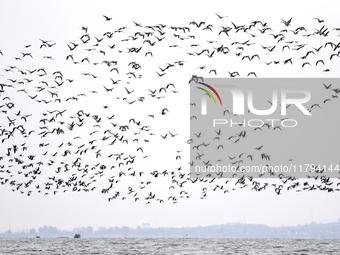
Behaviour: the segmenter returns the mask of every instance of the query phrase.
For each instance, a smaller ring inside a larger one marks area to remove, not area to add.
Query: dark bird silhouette
[[[104,17],[106,21],[109,21],[113,19],[107,16],[103,15],[103,17]]]
[[[322,63],[324,66],[325,64],[323,60],[317,60],[315,64],[316,67],[318,64],[318,63]]]
[[[317,23],[323,23],[325,21],[318,18],[313,18],[315,19],[319,22]]]
[[[128,94],[130,94],[134,92],[134,90],[130,91],[125,87],[125,91],[126,90]]]
[[[331,89],[329,88],[333,85],[331,84],[328,85],[328,86],[323,83],[323,84],[326,90],[327,89]]]
[[[287,27],[291,25],[292,18],[290,18],[290,19],[286,21],[282,19],[281,18],[281,23],[282,23]]]

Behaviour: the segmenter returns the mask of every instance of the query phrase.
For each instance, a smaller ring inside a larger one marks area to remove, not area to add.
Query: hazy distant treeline
[[[74,234],[79,233],[82,238],[99,237],[152,237],[183,238],[203,238],[207,237],[216,238],[331,238],[340,238],[340,222],[334,222],[336,223],[321,224],[313,223],[304,225],[285,227],[269,227],[265,225],[255,224],[243,224],[239,223],[218,225],[203,227],[179,228],[141,228],[139,225],[137,228],[121,227],[101,227],[95,230],[91,226],[76,228],[70,231],[62,230],[52,226],[45,226],[37,229],[23,230],[13,232],[10,230],[0,233],[0,237],[33,237],[40,236],[41,238],[48,237],[68,237],[73,238]]]

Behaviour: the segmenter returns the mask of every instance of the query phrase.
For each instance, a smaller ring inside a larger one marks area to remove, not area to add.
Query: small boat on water
[[[36,238],[40,238],[40,236],[36,236]]]
[[[74,238],[80,238],[82,236],[80,234],[76,234],[75,233]]]

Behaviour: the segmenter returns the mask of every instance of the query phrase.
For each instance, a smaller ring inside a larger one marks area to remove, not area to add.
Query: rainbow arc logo
[[[207,84],[200,82],[196,82],[198,83],[205,86],[210,89],[210,90],[214,92],[214,93],[218,98],[221,105],[222,107],[222,102],[220,97],[216,90],[211,86]],[[206,92],[213,100],[215,104],[216,105],[217,105],[216,101],[213,95],[207,90],[203,88],[199,87],[197,87],[197,88],[202,90]]]

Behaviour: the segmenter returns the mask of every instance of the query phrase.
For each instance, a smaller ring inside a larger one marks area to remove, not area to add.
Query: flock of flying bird
[[[257,192],[272,187],[278,195],[285,190],[323,190],[329,192],[338,191],[336,181],[322,175],[310,177],[308,181],[302,181],[291,176],[278,175],[274,183],[263,182],[256,176],[246,178],[242,176],[233,179],[192,177],[189,172],[190,166],[184,152],[190,149],[197,159],[209,165],[209,159],[204,160],[199,148],[209,146],[209,142],[201,142],[201,132],[185,137],[182,126],[176,125],[170,129],[166,123],[173,122],[183,112],[178,105],[184,100],[184,106],[193,107],[194,103],[188,104],[186,93],[188,89],[188,80],[196,80],[200,77],[226,76],[233,77],[258,77],[257,67],[279,66],[283,71],[286,66],[292,65],[296,68],[314,67],[321,74],[331,72],[330,64],[336,61],[340,55],[340,42],[333,42],[329,39],[337,38],[340,28],[328,27],[322,19],[314,19],[311,27],[294,26],[294,18],[283,20],[275,27],[261,21],[254,21],[244,25],[236,24],[224,16],[216,14],[212,22],[193,21],[183,26],[171,26],[163,24],[145,25],[136,22],[130,27],[122,27],[100,34],[89,27],[80,28],[80,35],[64,45],[60,45],[52,40],[39,39],[39,44],[25,44],[15,56],[7,56],[6,48],[0,50],[2,68],[0,72],[0,184],[9,186],[14,191],[29,196],[38,194],[51,195],[67,192],[99,192],[107,195],[107,201],[131,199],[148,203],[176,202],[196,196],[192,186],[201,185],[200,198],[205,199],[209,191],[230,192],[239,188],[248,188]],[[309,109],[337,100],[340,89],[336,84],[324,84],[324,89],[330,91],[329,98],[312,105]],[[226,69],[220,60],[242,63],[246,60],[252,69],[244,72]],[[241,130],[228,139],[230,143],[217,145],[218,151],[239,142],[250,134]],[[254,152],[237,155],[226,155],[232,164],[241,165],[245,160],[253,161]],[[252,149],[269,165],[272,156],[265,150],[265,144]],[[165,164],[161,169],[154,166],[162,144],[171,151],[163,154]],[[255,128],[254,132],[269,130],[281,130],[280,126],[268,127]],[[103,21],[113,26],[112,18],[103,15]],[[65,54],[50,55],[56,48]],[[62,67],[54,70],[54,62],[62,63]],[[217,128],[216,133],[217,140],[222,133]],[[259,44],[257,40],[264,40],[268,45]],[[229,109],[223,109],[224,114],[230,114]]]

